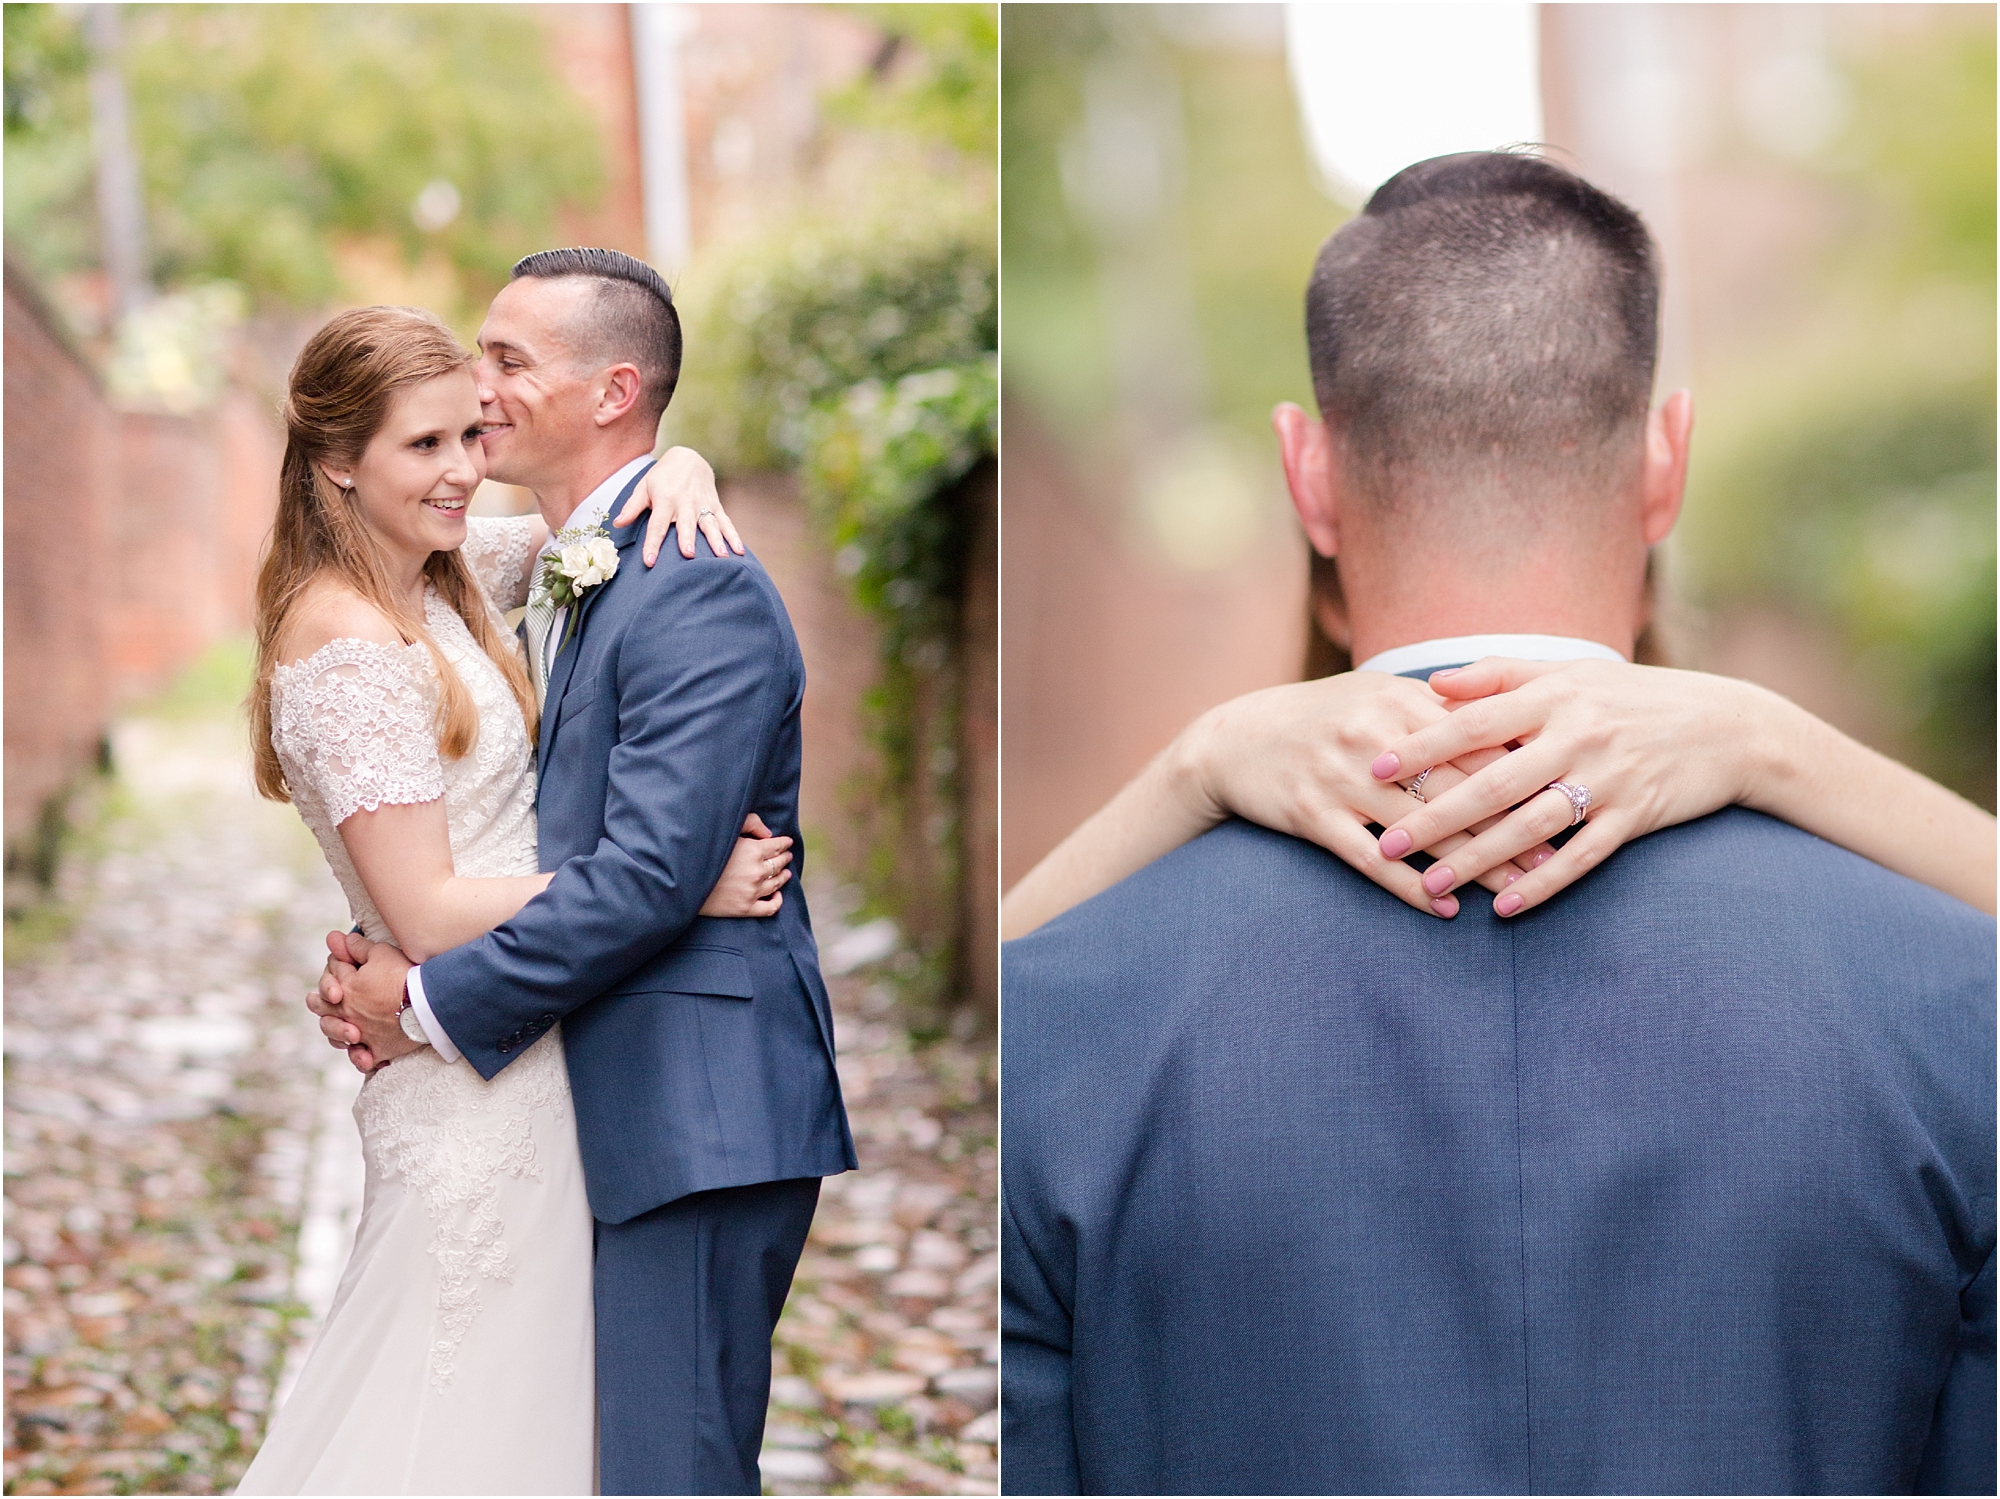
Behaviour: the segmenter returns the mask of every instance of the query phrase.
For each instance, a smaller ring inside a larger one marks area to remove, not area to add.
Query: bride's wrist
[[[1220,822],[1230,814],[1216,794],[1212,771],[1217,745],[1217,717],[1223,710],[1219,708],[1204,712],[1171,742],[1159,761],[1164,793],[1193,822],[1206,825]]]
[[[1810,729],[1814,721],[1783,696],[1755,684],[1732,679],[1732,689],[1740,694],[1739,731],[1727,736],[1734,749],[1734,802],[1778,816],[1795,800],[1805,780],[1812,747]]]

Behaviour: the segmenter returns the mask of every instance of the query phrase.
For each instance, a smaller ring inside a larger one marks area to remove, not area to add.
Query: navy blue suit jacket
[[[595,1217],[616,1224],[694,1191],[843,1172],[856,1164],[835,1070],[832,1020],[799,876],[805,865],[797,815],[804,666],[784,605],[754,557],[714,556],[703,537],[691,561],[669,545],[649,570],[634,547],[644,524],[611,531],[621,557],[616,575],[584,598],[576,626],[553,661],[539,738],[539,856],[553,883],[502,926],[423,965],[425,999],[465,1058],[489,1079],[556,1022],[562,1022],[588,1194]],[[794,841],[793,880],[776,917],[732,920],[698,916],[749,811]]]
[[[1543,908],[1502,922],[1477,891],[1450,923],[1415,913],[1319,849],[1239,822],[1224,825],[1004,950],[1003,1481],[1007,1493],[1732,1492],[1994,1492],[1994,921],[1781,823],[1734,809],[1642,839]]]

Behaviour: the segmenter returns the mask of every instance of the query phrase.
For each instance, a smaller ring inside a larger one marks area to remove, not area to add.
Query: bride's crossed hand
[[[1994,818],[1954,793],[1855,741],[1773,692],[1742,680],[1603,660],[1551,665],[1491,657],[1430,681],[1433,690],[1456,705],[1453,712],[1387,744],[1372,767],[1383,784],[1406,778],[1435,759],[1464,759],[1477,748],[1490,757],[1479,773],[1400,815],[1380,838],[1378,862],[1400,858],[1405,850],[1469,831],[1474,835],[1425,876],[1433,892],[1448,891],[1471,877],[1493,889],[1487,874],[1575,822],[1572,799],[1550,783],[1589,789],[1584,822],[1560,851],[1505,886],[1494,901],[1498,915],[1513,916],[1546,901],[1633,838],[1737,804],[1771,815],[1991,914],[1995,904]]]
[[[1406,847],[1399,858],[1384,859],[1368,826],[1394,824],[1420,805],[1452,792],[1506,753],[1480,744],[1425,762],[1430,772],[1413,791],[1409,785],[1423,765],[1397,780],[1370,775],[1370,763],[1386,737],[1400,740],[1448,720],[1447,706],[1420,681],[1372,672],[1355,672],[1251,693],[1223,704],[1197,720],[1177,747],[1190,758],[1193,780],[1214,821],[1231,814],[1319,844],[1411,906],[1447,918],[1457,914],[1456,885],[1427,889],[1418,871],[1402,860],[1414,847],[1439,860],[1452,859],[1488,824],[1464,819]],[[1498,893],[1555,851],[1531,838],[1504,857],[1490,858],[1465,876]]]
[[[1746,798],[1745,757],[1760,739],[1759,714],[1776,696],[1742,682],[1699,673],[1596,660],[1552,664],[1488,657],[1469,667],[1432,676],[1431,689],[1453,703],[1454,712],[1388,745],[1371,767],[1380,779],[1406,778],[1436,759],[1459,759],[1479,749],[1490,757],[1480,772],[1401,814],[1379,839],[1381,857],[1400,858],[1409,850],[1467,830],[1476,834],[1425,873],[1426,889],[1441,895],[1561,833],[1578,821],[1573,798],[1552,783],[1588,789],[1584,825],[1555,853],[1500,890],[1495,913],[1509,917],[1547,900],[1635,837],[1694,819]]]
[[[1416,909],[1449,919],[1460,909],[1456,895],[1429,893],[1410,864],[1383,858],[1368,828],[1393,823],[1415,804],[1408,788],[1370,776],[1369,766],[1383,744],[1439,722],[1447,704],[1418,681],[1375,672],[1356,672],[1253,692],[1206,712],[1108,803],[1067,837],[1005,896],[1002,903],[1002,935],[1020,937],[1233,815],[1321,845]],[[1504,752],[1478,749],[1431,770],[1416,793],[1433,796],[1452,788]],[[1552,850],[1530,848],[1519,862],[1500,862],[1480,873],[1479,881],[1498,892]],[[1449,832],[1424,848],[1435,857],[1450,858],[1479,828]]]

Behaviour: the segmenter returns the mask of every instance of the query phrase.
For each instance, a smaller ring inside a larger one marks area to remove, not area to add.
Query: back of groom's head
[[[1568,171],[1537,156],[1477,151],[1419,162],[1394,176],[1321,249],[1306,295],[1307,332],[1315,391],[1323,416],[1344,442],[1353,479],[1364,496],[1386,503],[1412,499],[1477,502],[1497,476],[1511,492],[1581,497],[1621,485],[1636,473],[1653,377],[1657,334],[1658,273],[1651,239],[1636,212]]]
[[[657,271],[640,260],[616,250],[581,247],[547,250],[526,256],[512,267],[511,280],[580,278],[594,284],[592,294],[582,300],[566,335],[574,356],[595,369],[616,363],[631,363],[641,372],[641,407],[655,424],[670,403],[679,375],[683,339],[671,289]]]

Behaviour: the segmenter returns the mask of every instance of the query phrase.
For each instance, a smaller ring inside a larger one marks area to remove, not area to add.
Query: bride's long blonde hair
[[[249,702],[257,790],[274,801],[291,800],[271,735],[271,684],[287,622],[309,587],[324,577],[336,580],[385,614],[405,640],[426,647],[441,684],[436,721],[440,754],[462,758],[478,740],[478,713],[469,692],[401,591],[392,585],[382,551],[360,514],[352,491],[341,491],[326,478],[319,465],[355,465],[384,423],[394,399],[403,391],[467,366],[474,358],[436,317],[415,308],[371,307],[340,313],[311,337],[294,364],[282,413],[287,431],[276,518],[261,564],[256,591],[257,676]],[[536,718],[534,696],[516,640],[494,626],[483,594],[458,550],[431,553],[423,575],[464,622],[480,647],[501,669],[534,735]]]

